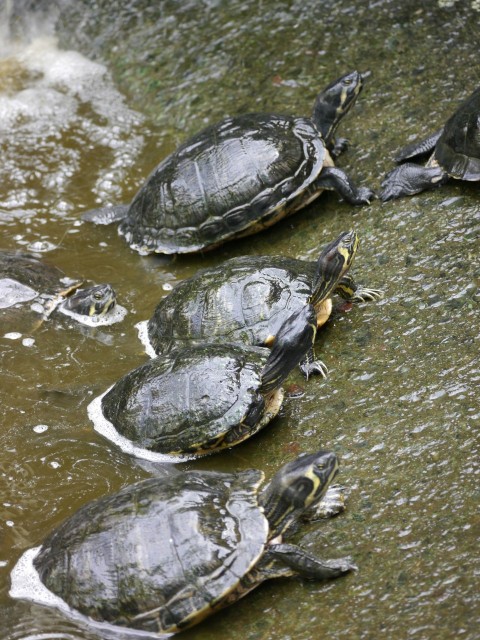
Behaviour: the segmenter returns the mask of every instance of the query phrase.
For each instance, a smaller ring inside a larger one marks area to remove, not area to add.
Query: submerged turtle
[[[441,129],[420,142],[412,143],[400,151],[396,158],[399,162],[433,152],[425,166],[408,162],[401,165],[387,174],[382,184],[383,189],[379,197],[385,201],[407,195],[415,194],[427,189],[443,185],[450,178],[471,181],[480,181],[480,87],[464,102]]]
[[[365,187],[356,188],[343,171],[334,167],[333,158],[347,146],[344,140],[336,141],[334,136],[338,123],[355,102],[363,83],[361,74],[354,71],[333,82],[317,96],[311,118],[306,118],[258,113],[229,118],[208,127],[186,142],[156,167],[130,204],[98,209],[86,213],[82,217],[93,222],[106,224],[121,220],[119,231],[131,248],[143,254],[152,253],[174,254],[196,252],[213,248],[228,240],[257,232],[309,203],[325,189],[334,189],[350,204],[367,204],[373,198],[373,192]]]
[[[355,569],[348,558],[322,560],[294,545],[283,543],[282,538],[303,513],[321,500],[338,467],[335,453],[320,451],[302,456],[282,467],[266,487],[262,471],[253,470],[231,473],[188,471],[167,477],[147,479],[85,505],[48,536],[34,562],[42,583],[74,609],[94,619],[139,630],[159,633],[176,632],[196,624],[215,611],[234,602],[269,578],[296,576],[321,580],[335,578]]]
[[[178,284],[171,293],[160,301],[147,325],[149,343],[157,354],[168,352],[174,346],[187,346],[201,341],[218,342],[235,342],[270,347],[285,319],[309,302],[315,309],[318,327],[325,323],[331,313],[332,305],[330,297],[335,291],[348,300],[356,302],[381,298],[381,291],[358,286],[348,272],[357,250],[358,238],[354,230],[341,234],[323,249],[316,263],[279,256],[248,256],[232,259],[215,268],[207,269]],[[324,375],[326,370],[322,362],[315,360],[312,346],[301,366],[305,376],[316,372]]]
[[[283,399],[283,391],[279,386],[311,347],[316,333],[315,313],[312,305],[305,305],[300,311],[291,315],[280,329],[272,349],[235,344],[199,344],[186,349],[174,349],[171,353],[158,357],[128,373],[115,384],[101,400],[102,412],[120,434],[144,449],[170,455],[200,455],[242,442],[260,430],[278,413]]]
[[[83,283],[73,281],[65,277],[64,273],[58,268],[42,261],[30,254],[6,250],[2,250],[0,254],[0,317],[3,321],[13,325],[18,319],[20,313],[27,307],[41,314],[43,318],[47,317],[61,305],[65,311],[79,316],[96,317],[102,317],[113,309],[116,303],[116,293],[109,284],[97,285],[82,289],[78,289]]]

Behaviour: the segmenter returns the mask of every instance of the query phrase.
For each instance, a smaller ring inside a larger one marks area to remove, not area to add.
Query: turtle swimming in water
[[[450,178],[469,181],[480,181],[480,88],[477,88],[471,95],[453,114],[442,128],[421,141],[410,144],[400,151],[396,158],[399,163],[428,153],[432,154],[424,166],[410,162],[406,162],[389,172],[382,183],[380,198],[384,201],[418,193],[424,190],[443,185]]]
[[[190,253],[211,249],[228,240],[257,232],[308,204],[325,189],[335,190],[343,199],[352,204],[368,204],[374,195],[369,188],[355,186],[345,172],[334,166],[333,158],[347,146],[345,140],[335,140],[335,132],[341,119],[353,105],[363,86],[363,76],[356,70],[332,82],[317,96],[311,118],[302,118],[264,113],[256,113],[230,117],[208,127],[183,144],[156,167],[129,205],[119,205],[93,210],[82,215],[83,219],[104,224],[120,221],[119,231],[130,247],[142,254],[155,253],[171,254]]]
[[[198,623],[217,610],[238,600],[267,579],[294,576],[317,580],[336,578],[356,569],[349,558],[323,560],[293,544],[285,543],[283,539],[306,511],[320,502],[337,471],[338,462],[334,452],[320,451],[301,456],[281,468],[267,485],[261,471],[251,469],[234,473],[189,470],[164,477],[147,479],[126,487],[117,493],[102,497],[82,507],[48,536],[33,562],[43,584],[75,610],[96,620],[134,629],[156,633],[174,633]]]
[[[309,303],[315,308],[317,328],[326,322],[332,310],[331,295],[336,292],[346,299],[355,302],[378,299],[383,294],[379,290],[362,287],[355,282],[349,271],[358,248],[358,237],[354,231],[342,232],[337,238],[325,246],[316,263],[279,256],[248,256],[231,259],[214,268],[203,270],[178,285],[160,301],[147,325],[148,340],[156,354],[166,353],[175,346],[185,347],[200,342],[235,342],[260,346],[270,346],[282,325],[291,314]],[[326,367],[314,358],[313,345],[300,366],[307,377],[312,373],[326,374]]]
[[[236,344],[199,344],[183,349],[175,349],[167,354],[155,358],[123,376],[101,399],[101,409],[104,417],[115,427],[116,431],[140,448],[172,456],[201,455],[236,445],[258,432],[278,413],[283,399],[281,384],[310,348],[315,337],[316,327],[315,311],[310,304],[290,316],[279,330],[272,349]]]
[[[75,317],[102,318],[114,309],[116,302],[116,293],[109,284],[102,284],[80,289],[82,283],[69,280],[60,269],[41,260],[31,254],[7,250],[0,250],[0,318],[3,324],[13,328],[27,309],[38,312],[44,319],[60,307],[66,313]]]

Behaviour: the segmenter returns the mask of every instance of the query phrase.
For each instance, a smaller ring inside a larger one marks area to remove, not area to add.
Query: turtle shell
[[[192,453],[199,454],[240,442],[256,432],[273,417],[278,409],[275,403],[273,409],[260,392],[262,371],[270,350],[240,345],[205,345],[201,344],[186,350],[174,350],[169,354],[156,358],[128,373],[113,386],[101,400],[103,415],[112,423],[117,431],[140,447],[163,454],[176,455]]]
[[[234,592],[240,581],[262,556],[269,531],[268,523],[257,503],[258,486],[264,478],[260,471],[250,470],[234,474],[189,471],[168,477],[148,479],[127,487],[114,495],[103,497],[84,506],[55,530],[45,541],[34,563],[42,581],[48,588],[75,609],[95,619],[150,632],[172,632],[198,622],[228,595],[235,600]]]
[[[0,317],[3,323],[17,330],[26,310],[29,310],[32,304],[37,304],[39,313],[44,309],[46,304],[60,291],[65,288],[65,282],[61,283],[66,275],[58,268],[42,261],[30,254],[6,250],[0,252]]]
[[[453,177],[459,179],[470,181],[480,180],[480,87],[472,94],[446,123],[442,134],[437,143],[434,154],[436,161]]]
[[[228,341],[261,346],[271,336],[275,336],[286,318],[305,305],[312,292],[312,283],[316,268],[316,263],[278,256],[246,256],[229,260],[218,267],[204,270],[178,284],[171,293],[160,301],[148,323],[148,338],[156,354],[165,353],[175,345],[185,346],[197,341],[221,342]]]
[[[119,230],[131,247],[143,253],[174,253],[193,252],[216,246],[227,239],[255,232],[298,208],[300,200],[308,200],[308,188],[319,175],[326,157],[326,150],[319,132],[309,119],[267,114],[249,114],[226,119],[205,129],[181,146],[156,167],[133,200]]]

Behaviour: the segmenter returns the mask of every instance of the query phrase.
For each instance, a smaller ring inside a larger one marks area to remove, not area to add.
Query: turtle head
[[[101,284],[83,289],[79,289],[64,302],[64,307],[76,314],[92,317],[96,317],[103,316],[113,309],[116,303],[116,294],[113,288],[108,284]]]
[[[328,487],[338,470],[338,458],[333,452],[321,450],[315,453],[303,455],[282,467],[261,494],[260,501],[269,524],[272,538],[283,533],[309,507],[318,503],[325,494]]]
[[[313,110],[312,120],[319,131],[328,147],[334,143],[334,137],[335,131],[342,117],[348,112],[355,102],[363,86],[363,79],[362,74],[357,71],[353,71],[336,80],[327,86],[316,98]]]
[[[358,246],[358,237],[355,231],[351,230],[350,231],[341,233],[336,239],[325,246],[318,259],[316,272],[313,281],[310,303],[315,306],[330,296],[341,278],[345,275],[352,265]]]
[[[295,312],[283,323],[273,341],[273,345],[262,372],[262,384],[260,390],[263,395],[279,387],[288,375],[300,362],[312,348],[315,339],[317,327],[316,313],[314,307],[310,304],[306,304],[299,310]]]

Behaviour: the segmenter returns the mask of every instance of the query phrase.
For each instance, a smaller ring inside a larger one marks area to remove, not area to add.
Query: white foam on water
[[[96,398],[88,405],[87,410],[89,418],[92,422],[95,430],[104,437],[112,442],[124,452],[135,457],[153,462],[172,463],[184,462],[195,458],[195,456],[172,456],[151,451],[137,446],[131,441],[118,433],[114,426],[103,414],[101,403],[103,398],[112,387]]]
[[[44,189],[52,196],[55,206],[44,205],[50,214],[63,215],[74,208],[69,199],[69,187],[81,178],[83,149],[88,147],[96,158],[95,167],[88,167],[93,173],[93,190],[100,205],[123,200],[122,189],[144,146],[145,128],[144,117],[127,106],[123,97],[115,87],[107,68],[100,63],[89,60],[78,52],[58,49],[55,37],[42,36],[22,45],[17,43],[0,58],[0,85],[3,78],[11,81],[8,90],[0,92],[0,142],[5,149],[0,170],[0,179],[5,185],[4,199],[0,204],[10,210],[17,211],[23,207],[29,208],[35,195],[29,187],[33,155],[37,158],[39,169],[36,181],[40,180]],[[77,144],[70,144],[73,138]]]
[[[63,314],[72,318],[81,324],[92,327],[105,326],[111,325],[122,321],[128,313],[126,308],[120,305],[116,304],[115,307],[106,314],[101,316],[89,316],[78,314],[67,308],[65,308],[62,304],[57,307],[57,310]]]
[[[155,358],[157,355],[148,337],[148,321],[142,321],[134,325],[138,333],[138,337],[143,346],[144,346],[145,352],[150,358]]]
[[[138,638],[149,638],[168,637],[173,634],[158,634],[121,627],[105,622],[99,622],[73,609],[62,599],[51,591],[42,583],[39,575],[33,564],[42,547],[35,547],[24,552],[11,572],[11,586],[9,594],[12,598],[26,600],[57,609],[70,618],[81,623],[85,626],[99,631],[108,633],[107,638],[118,638],[129,637],[133,639]],[[56,637],[49,634],[48,638]]]
[[[38,573],[35,568],[33,563],[40,551],[42,547],[35,547],[24,552],[11,572],[11,586],[9,594],[12,598],[33,600],[37,603],[68,610],[68,605],[60,598],[47,589],[41,581]]]
[[[33,431],[37,433],[43,433],[48,430],[49,426],[44,424],[40,424],[33,427]]]
[[[21,338],[22,336],[22,334],[18,332],[11,332],[4,334],[4,338],[12,340],[17,340]]]
[[[43,241],[39,240],[28,244],[26,248],[30,251],[39,253],[43,253],[51,251],[59,247],[58,246],[48,241]]]

